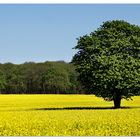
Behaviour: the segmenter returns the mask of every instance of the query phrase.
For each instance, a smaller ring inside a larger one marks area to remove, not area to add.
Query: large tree
[[[79,78],[85,88],[88,92],[97,95],[95,96],[103,97],[105,100],[114,101],[114,108],[120,108],[121,100],[122,98],[128,99],[134,95],[138,95],[140,91],[140,27],[121,20],[114,20],[105,22],[95,31],[87,35],[80,37],[78,40],[77,46],[75,47],[78,51],[73,58],[72,62],[76,65],[76,69],[79,73]]]

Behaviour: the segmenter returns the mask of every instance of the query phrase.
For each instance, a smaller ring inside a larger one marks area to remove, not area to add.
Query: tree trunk
[[[120,96],[116,96],[114,99],[114,108],[120,108],[121,106],[121,97]]]

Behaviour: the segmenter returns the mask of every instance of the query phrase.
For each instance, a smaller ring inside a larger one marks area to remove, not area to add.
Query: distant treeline
[[[62,61],[58,61],[56,62],[47,62],[41,63],[27,62],[23,64],[18,64],[20,65],[10,63],[0,64],[0,93],[5,94],[23,94],[21,93],[30,94],[49,94],[47,93],[56,94],[66,94],[79,93],[83,93],[82,87],[80,83],[77,79],[78,74],[77,74],[73,65],[69,63],[66,63]]]

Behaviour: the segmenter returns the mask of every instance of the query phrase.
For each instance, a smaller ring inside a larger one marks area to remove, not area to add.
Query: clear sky
[[[140,25],[140,5],[125,5],[127,4],[122,5],[116,4],[112,5],[104,4],[101,5],[93,4],[84,5],[86,4],[65,5],[59,4],[52,5],[48,4],[32,5],[34,4],[22,5],[2,5],[1,3],[0,8],[0,63],[11,62],[17,64],[22,63],[29,61],[41,62],[48,61],[52,61],[63,60],[67,62],[70,62],[72,58],[76,51],[72,49],[76,44],[77,40],[75,39],[86,34],[88,34],[97,29],[104,21],[111,20],[124,20],[134,24]]]

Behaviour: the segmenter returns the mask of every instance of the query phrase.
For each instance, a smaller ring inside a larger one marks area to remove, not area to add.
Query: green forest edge
[[[10,63],[0,64],[0,93],[3,94],[72,94],[85,93],[79,81],[77,80],[78,74],[75,70],[75,68],[71,63],[67,63],[63,61],[49,62],[47,61],[43,63],[27,62],[23,64],[14,64]]]

